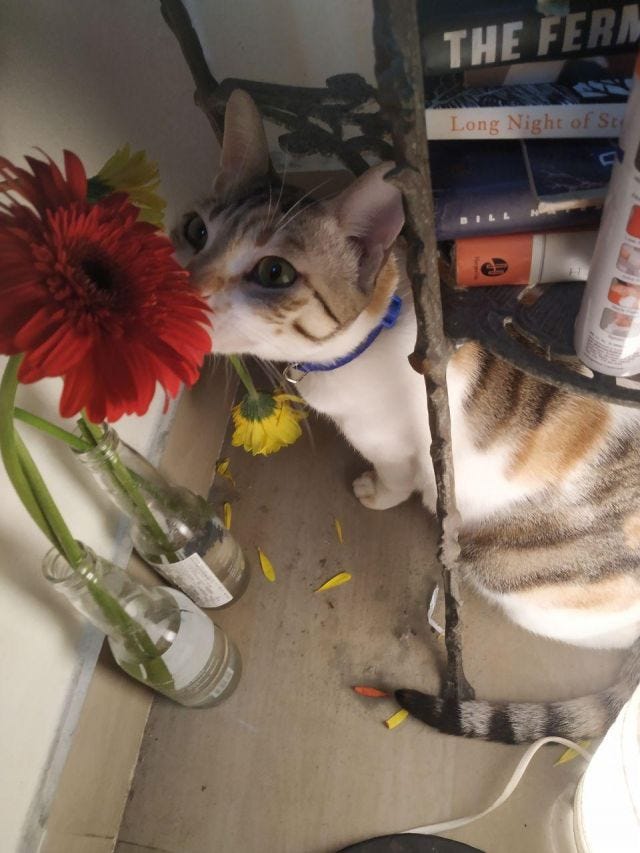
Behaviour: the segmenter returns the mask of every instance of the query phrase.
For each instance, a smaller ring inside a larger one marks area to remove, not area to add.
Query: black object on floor
[[[484,852],[459,842],[436,836],[413,834],[397,834],[378,837],[354,844],[337,852],[338,853],[482,853]]]

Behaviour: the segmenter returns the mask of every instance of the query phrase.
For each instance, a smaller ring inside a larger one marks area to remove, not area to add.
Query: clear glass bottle
[[[202,707],[217,704],[233,692],[241,676],[241,659],[235,646],[221,629],[212,623],[206,614],[181,592],[167,587],[147,588],[132,580],[126,572],[82,546],[86,556],[80,567],[72,568],[64,557],[53,547],[43,560],[43,572],[46,579],[95,625],[107,635],[110,648],[118,665],[133,678],[185,706]]]
[[[116,505],[132,519],[130,535],[137,552],[167,580],[182,590],[199,606],[207,608],[222,607],[239,598],[245,590],[249,579],[248,569],[238,543],[222,523],[206,500],[185,488],[172,485],[140,454],[121,440],[113,428],[106,428],[96,446],[88,451],[77,454],[82,463],[89,469]]]

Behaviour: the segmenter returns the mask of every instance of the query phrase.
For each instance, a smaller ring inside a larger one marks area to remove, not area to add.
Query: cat
[[[606,729],[640,680],[640,435],[637,412],[546,385],[490,355],[474,342],[458,348],[447,369],[457,501],[462,520],[460,565],[463,578],[525,629],[562,641],[588,647],[632,647],[615,686],[596,694],[571,701],[539,703],[450,702],[412,690],[398,691],[397,701],[416,717],[444,732],[516,744],[552,734],[575,739],[599,735]],[[275,179],[270,169],[267,143],[259,112],[246,92],[235,90],[227,105],[220,170],[210,195],[185,215],[173,233],[177,254],[190,271],[193,283],[212,305],[214,348],[217,353],[250,354],[269,361],[299,364],[296,390],[314,409],[330,417],[372,467],[354,481],[353,492],[364,506],[379,511],[399,504],[418,491],[427,509],[434,511],[436,491],[429,455],[429,437],[424,381],[408,364],[417,329],[397,247],[404,219],[401,193],[383,178],[393,164],[374,166],[333,199],[319,201]]]

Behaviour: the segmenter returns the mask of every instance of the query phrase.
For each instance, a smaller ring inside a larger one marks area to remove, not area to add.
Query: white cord
[[[549,736],[540,739],[531,744],[520,760],[506,786],[500,795],[488,808],[477,814],[434,824],[405,830],[402,834],[435,834],[456,829],[478,820],[492,812],[503,804],[515,790],[526,771],[531,761],[539,749],[548,743],[557,743],[573,749],[583,758],[588,761],[592,758],[591,754],[580,746],[570,740],[561,737]]]

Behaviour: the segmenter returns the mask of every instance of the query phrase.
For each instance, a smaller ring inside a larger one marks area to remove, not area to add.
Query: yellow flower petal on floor
[[[275,582],[276,579],[275,570],[271,562],[264,552],[258,547],[257,550],[262,571],[266,579],[271,582]]]
[[[340,544],[343,544],[344,541],[343,536],[343,531],[341,523],[339,519],[335,517],[334,522],[337,538]]]
[[[253,395],[249,394],[231,411],[235,428],[232,438],[232,446],[241,447],[254,455],[268,455],[276,452],[283,447],[293,444],[302,433],[299,421],[307,416],[305,411],[295,407],[292,403],[303,402],[298,397],[276,391],[272,394],[260,392]]]
[[[227,530],[230,530],[231,526],[232,518],[232,508],[230,502],[225,502],[223,506],[224,514],[224,525]]]
[[[223,477],[228,480],[231,484],[235,486],[235,481],[231,473],[230,468],[230,462],[228,458],[219,461],[216,467],[216,471],[218,475]]]
[[[384,721],[384,725],[389,729],[394,729],[406,720],[410,713],[405,709],[401,709]]]
[[[328,580],[315,590],[317,592],[328,590],[344,584],[351,580],[352,576],[349,572],[340,572]]]
[[[558,766],[572,761],[581,754],[572,748],[567,748],[553,766]],[[576,743],[584,749],[588,749],[591,744],[591,740],[580,740]]]
[[[140,208],[140,219],[162,228],[166,203],[156,191],[160,184],[158,168],[157,164],[147,159],[146,154],[143,150],[132,153],[128,144],[116,151],[100,170],[97,175],[89,180],[89,197],[101,197],[107,191],[126,192],[133,204]]]

